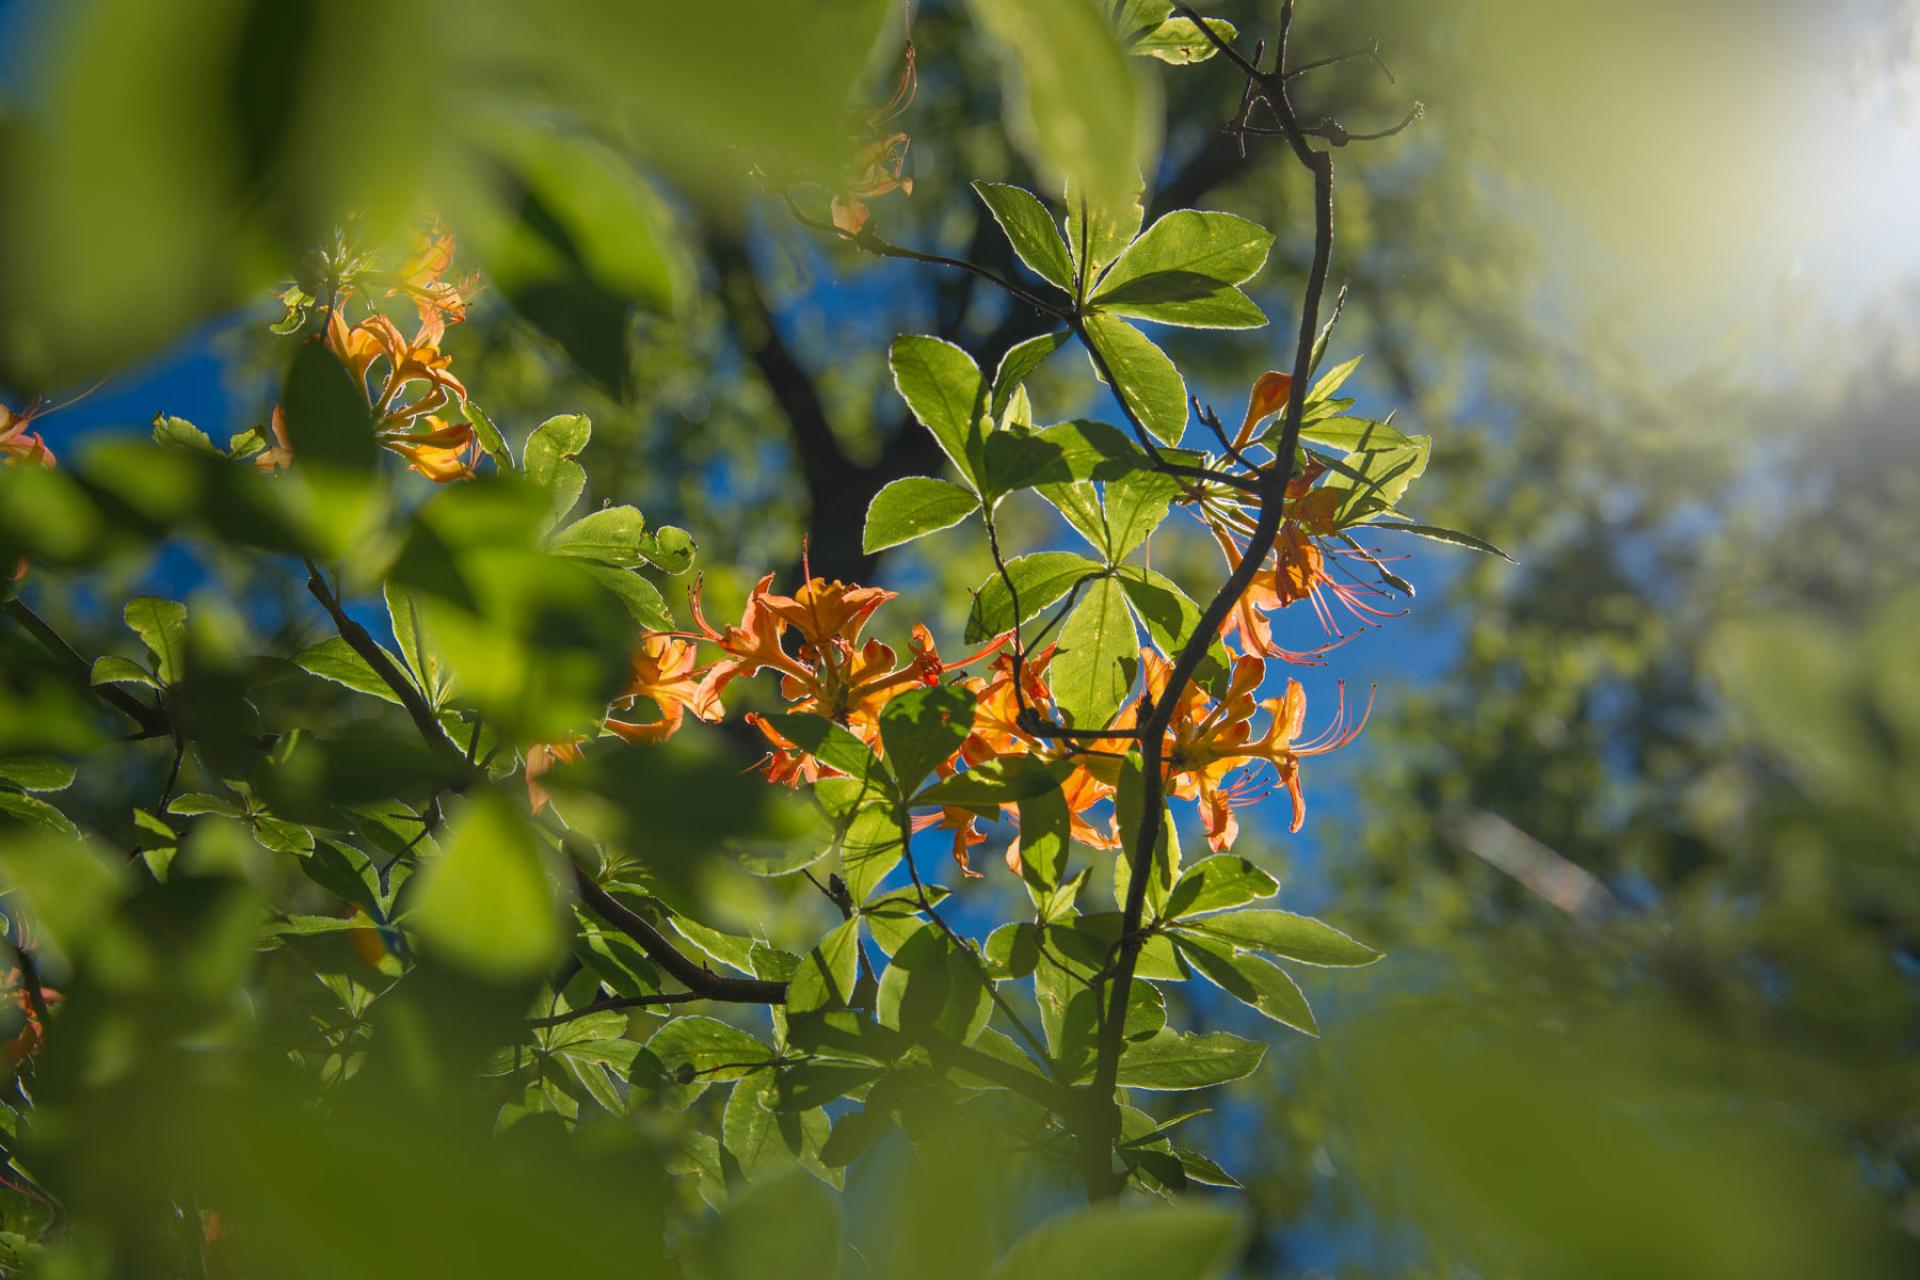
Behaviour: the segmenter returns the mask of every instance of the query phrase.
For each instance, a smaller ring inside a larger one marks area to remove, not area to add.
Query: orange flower
[[[1234,809],[1262,798],[1266,791],[1252,766],[1271,765],[1293,800],[1292,832],[1300,830],[1306,807],[1299,777],[1299,760],[1334,750],[1352,741],[1365,725],[1365,712],[1357,723],[1348,724],[1343,684],[1334,723],[1320,737],[1296,744],[1304,722],[1305,694],[1298,681],[1289,679],[1285,697],[1257,703],[1253,697],[1266,672],[1259,658],[1243,657],[1235,661],[1224,696],[1216,701],[1191,682],[1179,694],[1163,747],[1163,771],[1170,794],[1197,801],[1211,848],[1217,852],[1232,846],[1239,829]],[[1143,653],[1150,699],[1159,699],[1171,674],[1171,663],[1149,650]],[[1262,710],[1272,718],[1265,734],[1255,737],[1252,718]]]
[[[22,1028],[0,1047],[0,1056],[9,1069],[16,1068],[39,1052],[45,1042],[46,1030],[38,1013],[32,994],[28,991],[20,969],[9,970],[4,980],[6,990],[11,993],[24,1018]],[[43,985],[40,990],[41,1003],[50,1010],[64,999],[61,992]]]
[[[580,764],[584,758],[579,739],[555,744],[533,744],[525,753],[524,771],[532,812],[538,815],[550,801],[550,795],[536,780],[559,764]]]
[[[645,724],[607,718],[605,730],[634,743],[664,741],[680,729],[687,709],[704,719],[718,720],[719,714],[717,703],[703,709],[699,699],[700,677],[696,669],[696,647],[691,641],[664,634],[643,635],[632,656],[632,673],[628,684],[614,704],[616,708],[633,708],[641,698],[649,699],[658,711],[659,719]]]
[[[467,298],[475,282],[470,278],[457,284],[442,278],[451,267],[455,249],[455,239],[451,232],[437,221],[414,237],[412,253],[396,272],[396,285],[387,292],[389,297],[405,295],[414,302],[421,321],[421,335],[429,342],[438,344],[448,324],[461,322],[466,318]]]
[[[1242,425],[1233,442],[1235,450],[1246,447],[1260,423],[1282,410],[1288,402],[1292,384],[1291,375],[1276,371],[1269,371],[1256,380],[1250,394],[1249,405]]]
[[[32,422],[47,410],[43,402],[32,406],[22,413],[16,413],[4,406],[0,406],[0,459],[7,465],[40,465],[51,469],[56,466],[54,455],[40,434],[27,430]]]
[[[831,201],[831,214],[834,225],[850,237],[860,234],[871,214],[865,201],[898,191],[907,196],[912,194],[913,181],[903,173],[910,137],[888,127],[909,108],[917,90],[916,50],[910,38],[906,43],[902,71],[890,98],[878,107],[855,114],[852,157],[840,188]]]
[[[716,629],[704,616],[697,584],[692,604],[697,638],[718,646],[726,655],[706,669],[690,704],[702,718],[718,719],[720,695],[733,680],[768,669],[780,673],[780,691],[793,711],[814,714],[844,726],[877,751],[881,749],[877,718],[885,704],[912,686],[937,684],[945,674],[996,651],[1001,641],[955,663],[942,662],[926,627],[914,627],[911,657],[902,665],[892,647],[873,639],[860,643],[860,633],[875,610],[897,593],[810,577],[793,597],[772,594],[770,573],[754,586],[739,625]],[[770,779],[795,783],[833,772],[809,759],[802,764],[790,758],[797,749],[763,721],[753,720],[774,747],[765,764]],[[782,643],[790,627],[795,634],[794,653]]]
[[[911,830],[917,832],[937,827],[953,830],[951,856],[965,878],[981,878],[981,873],[972,869],[969,849],[986,841],[986,836],[977,829],[978,815],[970,809],[945,804],[937,814],[930,813],[911,819]]]
[[[292,464],[293,454],[287,432],[283,408],[276,404],[271,413],[269,428],[275,443],[254,455],[250,462],[256,469],[267,472],[275,472],[286,469]]]
[[[380,444],[409,461],[410,469],[438,483],[472,479],[482,453],[479,440],[471,425],[464,423],[450,424],[438,417],[426,416],[421,421],[425,424],[408,433],[381,435]]]

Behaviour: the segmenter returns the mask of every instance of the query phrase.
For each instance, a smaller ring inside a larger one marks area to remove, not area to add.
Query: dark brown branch
[[[1142,725],[1143,810],[1132,847],[1122,855],[1130,858],[1130,878],[1118,942],[1119,956],[1111,978],[1081,1134],[1083,1171],[1091,1196],[1116,1197],[1125,1182],[1113,1170],[1113,1152],[1119,1132],[1119,1112],[1113,1101],[1129,995],[1143,939],[1141,927],[1154,852],[1165,820],[1163,762],[1165,732],[1180,697],[1226,618],[1272,550],[1283,520],[1286,492],[1296,461],[1306,393],[1333,243],[1333,164],[1331,154],[1311,147],[1287,98],[1286,54],[1293,4],[1283,4],[1275,69],[1263,74],[1182,4],[1176,8],[1194,20],[1223,53],[1256,82],[1281,121],[1293,153],[1312,175],[1314,185],[1315,247],[1302,304],[1291,389],[1275,465],[1261,473],[1258,520],[1248,544],[1225,584],[1203,611],[1201,620],[1176,660],[1162,694]]]
[[[696,997],[720,1002],[770,1005],[785,1004],[788,984],[772,980],[726,977],[692,961],[640,914],[616,899],[575,862],[573,871],[576,888],[593,913],[637,943],[652,961]]]
[[[309,574],[307,589],[327,612],[341,638],[360,656],[397,697],[430,748],[458,763],[463,774],[471,773],[475,768],[444,730],[426,697],[395,665],[365,628],[346,613],[340,599],[327,584],[318,566],[310,558],[304,562]]]
[[[627,1010],[637,1008],[674,1005],[701,1001],[708,998],[697,993],[689,991],[664,993],[635,997],[619,997],[603,999],[564,1013],[529,1019],[527,1023],[529,1028],[537,1029],[560,1025],[602,1012]]]

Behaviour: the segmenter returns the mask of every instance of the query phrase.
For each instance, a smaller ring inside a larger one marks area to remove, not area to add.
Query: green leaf
[[[1003,416],[1015,392],[1034,371],[1071,336],[1071,330],[1063,329],[1057,332],[1039,335],[1017,344],[1008,350],[997,369],[992,388],[991,414],[997,421]]]
[[[1206,1185],[1234,1189],[1239,1188],[1243,1185],[1207,1155],[1175,1145],[1173,1151],[1187,1177],[1192,1181]]]
[[[1244,328],[1265,324],[1265,315],[1237,286],[1260,271],[1272,242],[1271,234],[1255,224],[1229,214],[1180,209],[1161,218],[1127,249],[1109,270],[1088,306],[1095,310],[1187,327]]]
[[[442,856],[425,867],[416,878],[414,905],[407,921],[427,946],[470,970],[496,980],[511,980],[544,972],[565,948],[566,940],[543,855],[530,830],[501,794],[487,793],[474,797],[452,827]]]
[[[1404,495],[1411,483],[1425,472],[1430,457],[1431,436],[1410,437],[1412,444],[1347,455],[1347,463],[1358,470],[1364,480],[1353,480],[1337,475],[1328,479],[1326,487],[1347,490],[1348,494],[1335,516],[1336,523],[1343,526],[1391,509]]]
[[[425,691],[431,704],[437,708],[444,700],[449,680],[438,657],[426,644],[422,628],[422,617],[419,604],[410,592],[390,581],[382,588],[390,623],[406,665],[417,686]]]
[[[1021,798],[1018,803],[1021,874],[1037,907],[1041,907],[1061,883],[1065,873],[1071,845],[1070,815],[1064,794],[1056,789]]]
[[[1074,763],[1070,760],[1041,761],[1029,756],[1017,756],[988,761],[947,778],[938,780],[915,795],[909,803],[911,807],[949,804],[984,810],[1058,790]]]
[[[1083,192],[1070,182],[1066,191],[1066,227],[1069,249],[1082,276],[1082,293],[1093,287],[1101,271],[1120,255],[1139,233],[1144,217],[1144,183],[1140,170],[1130,174],[1131,182],[1103,194],[1094,188]]]
[[[825,1008],[844,1007],[850,1001],[858,974],[859,926],[858,917],[845,921],[826,935],[805,958],[789,985],[786,1006],[790,1013],[802,1013]]]
[[[1127,1044],[1119,1063],[1118,1084],[1123,1087],[1160,1091],[1184,1091],[1212,1086],[1243,1078],[1258,1068],[1267,1046],[1226,1033],[1190,1034],[1164,1029],[1152,1037]]]
[[[1118,579],[1130,602],[1157,648],[1164,654],[1178,654],[1201,622],[1202,610],[1179,586],[1163,575],[1139,565],[1123,565],[1118,572]],[[1214,640],[1195,675],[1204,684],[1225,672],[1231,664],[1231,656],[1221,641]]]
[[[1356,356],[1330,370],[1313,385],[1306,397],[1306,403],[1310,404],[1326,400],[1335,394],[1361,364],[1364,356]]]
[[[492,458],[498,470],[503,473],[512,473],[518,468],[502,432],[482,408],[470,400],[462,405],[464,415],[474,430],[476,437],[485,453]]]
[[[523,469],[530,481],[549,494],[550,508],[547,523],[549,527],[565,516],[577,502],[585,485],[585,472],[575,460],[591,439],[591,422],[584,414],[567,414],[548,419],[530,435],[523,449]]]
[[[1065,1280],[1069,1277],[1097,1277],[1101,1280],[1204,1280],[1225,1274],[1235,1237],[1234,1215],[1227,1210],[1188,1204],[1149,1207],[1105,1203],[1060,1214],[1023,1235],[994,1268],[990,1280]]]
[[[975,489],[979,489],[983,459],[982,417],[988,406],[987,388],[978,366],[965,351],[951,343],[932,337],[908,335],[897,338],[890,349],[890,363],[896,388],[920,424],[930,431],[957,469]]]
[[[673,619],[659,591],[651,582],[632,571],[619,569],[603,564],[586,563],[581,566],[593,579],[602,585],[619,600],[632,620],[643,630],[668,631],[673,629]]]
[[[839,841],[842,871],[850,893],[856,901],[864,901],[898,864],[903,854],[900,812],[890,800],[868,805],[856,812]]]
[[[1095,192],[1110,192],[1141,165],[1136,149],[1138,107],[1132,76],[1117,42],[1094,5],[1043,0],[973,0],[973,13],[1004,54],[1006,114],[1011,135],[1052,184],[1070,182]]]
[[[736,1083],[722,1116],[722,1134],[726,1149],[734,1155],[748,1183],[762,1182],[794,1168],[804,1158],[817,1155],[831,1127],[824,1113],[815,1108],[809,1111],[775,1110],[779,1097],[774,1073],[768,1072]]]
[[[1065,474],[1047,479],[1112,480],[1153,466],[1152,459],[1127,432],[1101,422],[1076,420],[1049,426],[1038,433],[1041,440],[1058,451]]]
[[[57,808],[32,796],[16,791],[0,789],[0,814],[34,825],[63,836],[78,837],[78,828]]]
[[[25,791],[46,793],[64,790],[71,785],[76,776],[76,768],[64,761],[47,757],[0,758],[0,779],[9,782]]]
[[[1495,545],[1472,535],[1431,525],[1383,521],[1374,521],[1370,528],[1382,530],[1395,530],[1431,540],[1460,546],[1496,556],[1510,563],[1518,563],[1514,559]]]
[[[1038,275],[1064,290],[1071,290],[1073,285],[1073,266],[1067,247],[1051,215],[1037,197],[1020,187],[1003,184],[975,181],[971,187],[987,206],[1022,262]]]
[[[1065,518],[1070,527],[1080,534],[1092,548],[1106,558],[1111,540],[1100,495],[1091,481],[1073,481],[1039,486],[1035,490]]]
[[[1111,297],[1095,304],[1095,314],[1120,315],[1178,327],[1227,330],[1256,328],[1267,324],[1267,316],[1244,292],[1233,286],[1212,284],[1201,279],[1182,279],[1176,272],[1136,280]]]
[[[976,644],[1008,632],[1016,625],[1015,600],[1018,605],[1017,623],[1024,624],[1069,593],[1078,582],[1104,574],[1104,566],[1082,556],[1065,552],[1040,552],[1008,560],[1006,578],[1012,582],[1012,591],[998,572],[986,580],[976,593],[964,634],[966,644]]]
[[[881,1025],[912,1035],[930,1029],[969,1043],[985,1028],[992,1006],[985,978],[976,958],[954,945],[936,925],[924,924],[897,949],[880,980],[875,1013]]]
[[[318,341],[302,341],[285,378],[280,401],[288,441],[301,467],[319,466],[354,473],[371,472],[379,456],[373,417],[363,391],[346,368]]]
[[[1065,718],[1078,728],[1106,727],[1126,699],[1139,655],[1138,637],[1120,585],[1110,577],[1093,582],[1060,631],[1059,647],[1047,673],[1054,700]]]
[[[863,551],[872,553],[911,541],[932,532],[950,527],[962,521],[979,508],[980,500],[974,493],[944,480],[925,477],[909,477],[891,482],[876,494],[868,509],[863,539]]]
[[[400,706],[401,700],[365,659],[338,635],[327,639],[295,655],[293,662],[311,675]],[[402,667],[401,660],[388,653],[388,658],[398,670]]]
[[[1168,917],[1189,917],[1235,907],[1276,894],[1279,886],[1273,877],[1244,857],[1230,854],[1218,854],[1198,861],[1185,869],[1169,895],[1163,914]]]
[[[149,671],[130,660],[117,656],[107,655],[95,660],[90,673],[90,684],[95,685],[118,683],[132,683],[158,688],[160,683]]]
[[[1164,520],[1181,488],[1180,481],[1162,472],[1136,471],[1107,482],[1105,489],[1105,510],[1109,536],[1108,555],[1111,563],[1118,563],[1139,547]]]
[[[1136,834],[1143,816],[1143,779],[1140,756],[1131,753],[1121,764],[1115,792],[1115,819],[1123,838],[1123,848],[1114,861],[1115,903],[1125,903],[1128,899],[1132,869],[1138,862]],[[1163,810],[1144,901],[1151,915],[1158,915],[1164,907],[1181,869],[1181,852],[1177,830],[1170,810]]]
[[[637,568],[644,561],[640,549],[646,531],[645,518],[635,507],[623,505],[598,509],[550,535],[548,546],[553,553],[587,560],[621,569]]]
[[[1279,910],[1247,910],[1195,920],[1180,926],[1203,936],[1246,950],[1264,951],[1291,960],[1322,966],[1344,967],[1363,966],[1380,959],[1383,954],[1318,919]]]
[[[304,857],[315,848],[314,836],[306,826],[265,814],[253,814],[248,821],[255,841],[262,847],[272,852]]]
[[[784,737],[822,762],[856,779],[869,782],[884,782],[891,791],[891,776],[866,744],[848,730],[824,717],[808,713],[782,713],[765,716],[766,722]]]
[[[640,554],[655,567],[671,575],[683,574],[692,566],[697,550],[695,541],[690,533],[676,526],[664,525],[643,538],[640,544]]]
[[[155,443],[165,447],[183,448],[219,457],[226,457],[212,442],[206,433],[187,420],[158,413],[154,418],[152,435]]]
[[[740,1079],[762,1068],[775,1057],[771,1050],[751,1034],[713,1018],[700,1015],[682,1015],[671,1020],[647,1041],[632,1073],[635,1081],[664,1091],[663,1100],[676,1107],[685,1107],[711,1084]]]
[[[1312,1036],[1318,1036],[1317,1023],[1303,994],[1290,976],[1266,958],[1183,938],[1178,943],[1180,954],[1197,970],[1221,989],[1269,1018]]]
[[[1177,276],[1192,284],[1201,280],[1211,285],[1238,285],[1256,275],[1265,263],[1274,235],[1256,224],[1232,214],[1185,209],[1167,213],[1141,234],[1111,266],[1090,302],[1097,305],[1126,294],[1129,286],[1156,276]]]
[[[1165,353],[1136,328],[1110,315],[1095,314],[1085,317],[1085,333],[1111,375],[1117,395],[1149,433],[1168,445],[1177,444],[1185,432],[1188,414],[1186,386],[1179,373]]]
[[[1360,418],[1338,416],[1305,422],[1300,433],[1301,439],[1348,451],[1369,451],[1413,445],[1414,440],[1389,424]]]
[[[168,805],[166,812],[172,815],[191,816],[211,813],[234,818],[243,817],[243,811],[239,805],[217,796],[203,793],[191,793],[174,797]]]
[[[887,764],[905,792],[911,792],[924,778],[955,755],[971,730],[976,699],[975,693],[958,685],[948,684],[914,688],[889,700],[879,714],[879,727]]]
[[[1172,15],[1173,0],[1118,0],[1113,6],[1112,27],[1124,46],[1154,30]]]
[[[1151,31],[1127,41],[1125,48],[1130,55],[1152,57],[1171,65],[1188,65],[1206,61],[1218,52],[1217,45],[1201,31],[1199,24],[1186,17],[1173,17]],[[1231,43],[1237,36],[1237,27],[1225,19],[1208,17],[1202,19],[1222,40]]]
[[[142,640],[154,658],[154,668],[162,684],[171,685],[179,681],[184,673],[187,635],[186,608],[180,603],[147,596],[138,596],[129,600],[124,609],[124,624]]]
[[[688,1244],[686,1262],[687,1280],[833,1280],[841,1275],[842,1241],[841,1200],[812,1177],[798,1171],[754,1185],[731,1199],[704,1234]]]

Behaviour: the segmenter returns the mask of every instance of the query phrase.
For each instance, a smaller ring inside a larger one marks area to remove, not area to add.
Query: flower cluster
[[[991,657],[987,672],[955,677],[973,696],[973,720],[959,748],[936,768],[941,777],[1021,757],[1066,765],[1061,787],[1075,841],[1105,851],[1122,845],[1114,815],[1096,818],[1092,810],[1114,797],[1119,764],[1166,693],[1173,663],[1151,648],[1142,650],[1143,691],[1107,737],[1064,737],[1048,732],[1060,719],[1045,678],[1056,647],[1018,657],[1012,633],[955,662],[943,662],[925,625],[914,624],[905,660],[881,640],[862,637],[870,618],[897,593],[810,577],[792,596],[775,594],[771,573],[754,585],[738,624],[716,626],[704,615],[698,586],[692,596],[693,631],[644,633],[634,649],[630,679],[603,722],[604,733],[636,743],[662,742],[683,728],[688,713],[712,723],[723,718],[722,696],[734,681],[772,671],[788,711],[813,714],[840,725],[881,756],[880,713],[889,701],[909,689],[940,684],[952,674]],[[1239,634],[1249,650],[1234,661],[1218,699],[1191,680],[1178,692],[1165,733],[1161,766],[1169,795],[1196,801],[1209,843],[1216,852],[1231,847],[1239,831],[1235,810],[1282,786],[1291,798],[1293,831],[1305,820],[1300,762],[1345,746],[1362,730],[1367,711],[1350,718],[1344,692],[1329,728],[1303,740],[1307,698],[1299,681],[1289,679],[1283,697],[1256,700],[1267,671],[1265,658],[1285,651],[1257,648],[1244,620]],[[784,734],[764,715],[746,715],[769,744],[759,770],[772,782],[793,786],[838,775],[838,770]],[[912,819],[914,831],[938,827],[952,832],[951,854],[964,875],[975,876],[969,850],[985,841],[975,807],[946,804]],[[538,777],[556,765],[581,760],[583,740],[530,747],[526,757],[527,784],[536,811],[548,802]],[[1005,852],[1009,870],[1021,872],[1019,838]],[[1241,602],[1244,616],[1267,622],[1260,607]],[[1270,607],[1312,597],[1305,590]],[[700,646],[719,651],[702,665]],[[1002,815],[1018,823],[1013,804]]]
[[[379,444],[405,459],[413,470],[440,484],[472,478],[481,456],[480,440],[469,422],[441,417],[444,410],[467,403],[466,387],[450,370],[451,358],[439,349],[447,326],[464,320],[473,282],[448,280],[455,244],[452,234],[437,225],[417,236],[413,252],[394,275],[387,295],[413,301],[420,321],[411,338],[379,311],[351,325],[344,314],[355,287],[350,283],[340,285],[327,311],[322,341],[352,376],[373,415]],[[277,471],[293,461],[282,410],[276,406],[271,423],[275,444],[254,457],[256,467]]]
[[[833,224],[849,236],[858,236],[870,218],[867,201],[898,191],[911,196],[914,182],[904,172],[910,136],[894,128],[894,122],[910,107],[917,89],[916,55],[911,39],[906,44],[901,74],[891,96],[881,106],[856,112],[850,162],[830,205]]]
[[[1288,484],[1286,512],[1272,552],[1228,615],[1223,633],[1244,655],[1302,664],[1317,664],[1327,651],[1358,633],[1342,625],[1342,613],[1349,624],[1377,625],[1378,620],[1397,615],[1372,603],[1386,593],[1346,569],[1348,559],[1379,563],[1371,553],[1341,541],[1337,515],[1344,492],[1319,483],[1327,474],[1326,464],[1311,459]],[[1253,532],[1256,521],[1237,491],[1199,487],[1192,493],[1193,508],[1221,549],[1230,569],[1236,569],[1245,555],[1244,539]],[[1284,410],[1293,383],[1290,375],[1269,371],[1255,383],[1243,423],[1231,446],[1236,451],[1247,449],[1259,425]],[[1272,615],[1300,601],[1307,601],[1328,638],[1327,643],[1306,651],[1288,650],[1273,641]]]

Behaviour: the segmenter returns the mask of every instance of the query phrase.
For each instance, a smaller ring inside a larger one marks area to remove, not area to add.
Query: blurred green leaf
[[[408,923],[426,946],[480,975],[501,980],[530,976],[545,970],[564,949],[565,941],[545,856],[524,822],[500,796],[489,793],[473,797],[453,821],[442,856],[421,871]]]
[[[1149,1207],[1113,1204],[1092,1206],[1060,1214],[1023,1235],[993,1269],[992,1280],[1048,1280],[1065,1275],[1086,1275],[1121,1280],[1202,1280],[1224,1274],[1236,1233],[1233,1215],[1223,1210],[1195,1205]]]

